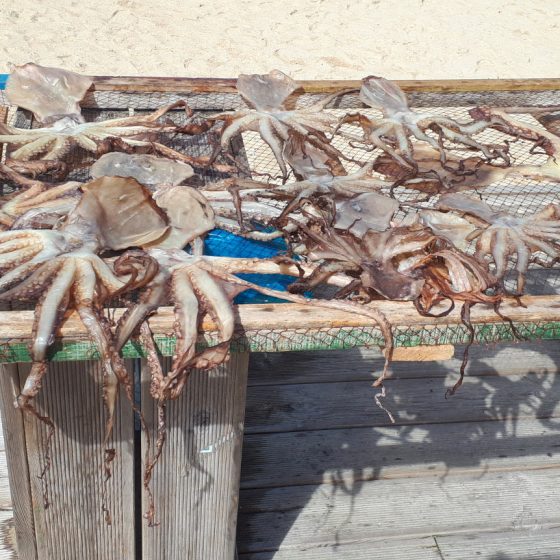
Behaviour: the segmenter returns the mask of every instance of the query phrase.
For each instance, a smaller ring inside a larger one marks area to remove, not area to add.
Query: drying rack
[[[112,477],[106,485],[113,523],[106,526],[101,509],[104,416],[100,395],[101,375],[96,348],[88,341],[86,332],[75,312],[67,315],[50,354],[52,364],[36,406],[48,412],[57,425],[52,466],[47,477],[52,506],[43,509],[42,488],[37,476],[43,467],[45,434],[44,427],[11,406],[28,373],[32,310],[16,310],[0,312],[0,393],[19,558],[25,560],[86,558],[113,559],[177,558],[231,560],[234,554],[245,397],[249,353],[336,349],[384,345],[380,331],[366,317],[304,305],[263,303],[236,306],[237,323],[230,362],[210,372],[192,374],[183,398],[169,406],[169,434],[164,456],[154,475],[154,492],[160,527],[148,528],[142,518],[144,507],[140,476],[144,445],[127,402],[121,402],[111,445],[118,451]],[[99,119],[154,108],[184,98],[195,111],[212,112],[235,109],[244,105],[235,90],[235,80],[211,79],[97,77],[83,104],[86,119]],[[514,106],[560,105],[560,79],[544,80],[485,80],[403,81],[398,84],[408,93],[411,106],[462,116],[473,105]],[[461,322],[459,309],[442,318],[422,318],[410,302],[379,302],[369,304],[380,309],[394,326],[395,360],[427,361],[451,358],[455,346],[469,341],[470,333]],[[560,273],[554,269],[532,269],[527,280],[532,292],[520,300],[507,299],[501,309],[522,336],[528,340],[560,339]],[[513,182],[483,189],[489,203],[506,205],[515,212],[531,211],[549,202],[560,202],[560,186]],[[471,312],[475,343],[495,343],[515,340],[512,325],[499,317],[490,306],[476,305]],[[137,383],[139,401],[149,426],[155,426],[155,408],[148,391],[149,377],[143,363],[144,351],[138,343],[128,342],[123,352]],[[251,169],[270,170],[275,160],[255,135],[245,134],[235,151]],[[295,102],[305,105],[331,92],[360,87],[359,81],[304,81]],[[149,320],[162,356],[173,356],[173,309],[163,308]],[[170,145],[197,155],[208,153],[209,145],[198,139],[167,139]],[[34,125],[28,113],[0,108],[0,116],[22,127]],[[337,111],[361,107],[355,93],[338,98],[330,109]],[[199,344],[210,343],[215,338],[216,326],[206,317]],[[88,179],[82,172],[74,178]]]

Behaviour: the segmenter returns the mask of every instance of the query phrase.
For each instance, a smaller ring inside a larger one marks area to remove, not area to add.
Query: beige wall
[[[560,0],[554,0],[238,0],[219,1],[199,0],[15,0],[0,0],[0,72],[7,71],[8,63],[36,62],[93,74],[212,76],[234,76],[241,72],[262,72],[277,67],[297,78],[358,78],[370,73],[392,78],[555,77],[560,76]]]

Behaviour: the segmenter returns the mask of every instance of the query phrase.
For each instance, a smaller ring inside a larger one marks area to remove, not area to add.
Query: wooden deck
[[[358,350],[284,354],[256,354],[251,357],[241,483],[238,541],[239,560],[377,560],[558,560],[560,556],[560,377],[557,373],[560,356],[557,342],[474,348],[466,381],[454,398],[444,399],[445,389],[455,381],[460,359],[434,363],[395,363],[393,379],[387,383],[387,405],[395,415],[397,425],[391,426],[384,412],[375,405],[370,371],[379,371],[382,363],[378,351]]]
[[[378,351],[363,350],[254,354],[251,358],[242,471],[238,536],[239,560],[473,560],[558,560],[560,556],[560,505],[558,483],[560,472],[560,347],[556,342],[474,347],[466,382],[456,396],[447,400],[443,396],[456,377],[460,359],[434,363],[395,363],[393,379],[387,383],[387,404],[398,422],[391,427],[384,412],[374,404],[371,371],[379,371],[382,363]],[[13,524],[3,441],[0,446],[0,560],[15,560]]]

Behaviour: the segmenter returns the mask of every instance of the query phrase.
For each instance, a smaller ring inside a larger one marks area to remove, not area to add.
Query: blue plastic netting
[[[283,238],[267,242],[263,242],[246,239],[223,230],[215,229],[208,234],[205,241],[205,254],[211,256],[218,256],[244,258],[270,258],[284,253],[287,248]],[[272,275],[254,274],[239,274],[238,276],[255,284],[280,291],[286,291],[286,287],[295,281],[293,277],[279,274]],[[236,303],[265,303],[282,301],[275,298],[263,295],[253,290],[249,290],[239,295],[235,300]]]

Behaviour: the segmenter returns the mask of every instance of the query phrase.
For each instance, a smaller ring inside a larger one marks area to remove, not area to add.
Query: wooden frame
[[[382,344],[382,340],[370,319],[358,314],[298,304],[249,304],[237,306],[237,327],[233,345],[234,351],[296,351],[302,349],[330,349]],[[397,347],[409,347],[422,346],[422,340],[431,340],[423,343],[432,346],[466,342],[467,332],[460,320],[460,312],[457,308],[445,317],[422,317],[410,302],[379,301],[369,305],[380,310],[390,320],[396,333],[400,332],[395,341]],[[501,307],[502,314],[508,317],[528,339],[560,339],[560,296],[525,296],[520,299],[507,298]],[[32,311],[6,311],[1,313],[0,340],[5,346],[2,358],[3,363],[30,362],[28,343],[31,337]],[[76,312],[70,312],[59,330],[58,342],[51,351],[51,359],[55,361],[71,361],[96,358],[96,347],[89,341],[86,330]],[[499,317],[491,306],[477,305],[471,310],[471,320],[476,330],[493,328],[492,334],[486,333],[486,338],[478,338],[479,342],[486,340],[494,342],[514,339],[510,324]],[[173,330],[173,308],[163,307],[148,320],[163,356],[173,356],[174,340],[167,334]],[[313,338],[314,333],[324,333],[326,329],[334,332],[331,342],[325,339],[302,346],[302,337]],[[125,358],[145,357],[142,348],[136,343],[128,343],[124,350]],[[203,323],[205,337],[201,336],[199,343],[212,338],[218,327],[207,316]],[[441,332],[436,339],[429,334],[439,327]],[[269,325],[274,316],[274,327],[263,329],[263,325]],[[122,314],[123,310],[116,310],[115,320]],[[340,331],[342,338],[336,338],[336,331]],[[531,325],[537,325],[534,333],[530,329]],[[281,340],[275,337],[275,333],[282,336]],[[451,328],[447,337],[445,330]],[[306,332],[302,333],[302,324]]]
[[[110,91],[159,92],[236,93],[236,79],[212,78],[139,77],[119,77],[95,76],[92,89],[96,91]],[[560,78],[555,79],[526,79],[486,80],[482,79],[462,80],[396,80],[397,84],[406,92],[430,92],[439,93],[497,91],[535,91],[560,90]],[[361,82],[357,80],[303,80],[298,82],[303,92],[308,93],[330,93],[346,89],[360,88]]]
[[[342,348],[384,344],[379,332],[367,317],[344,312],[292,304],[263,304],[237,306],[237,325],[231,362],[205,375],[194,375],[188,405],[180,404],[169,413],[171,436],[176,444],[163,470],[156,474],[157,488],[173,495],[173,511],[163,511],[162,519],[173,538],[165,540],[159,531],[142,528],[142,548],[146,558],[158,557],[172,545],[178,556],[188,550],[187,557],[231,560],[234,552],[237,501],[248,356],[248,351],[280,351]],[[34,476],[41,447],[36,422],[23,417],[11,405],[13,396],[23,382],[26,366],[21,364],[30,360],[27,346],[31,337],[32,311],[0,311],[0,344],[4,346],[0,359],[0,404],[3,414],[20,556],[24,560],[42,560],[54,552],[65,527],[50,527],[46,513],[40,510],[39,490]],[[397,360],[435,360],[450,357],[454,345],[469,340],[457,310],[442,318],[421,317],[411,303],[382,301],[370,304],[384,313],[393,325]],[[103,92],[235,93],[235,79],[95,77],[93,92]],[[560,296],[524,296],[521,302],[508,298],[500,310],[529,339],[560,339]],[[560,91],[560,79],[536,80],[481,80],[403,81],[398,83],[406,92]],[[60,329],[51,356],[52,361],[78,362],[97,357],[77,314],[69,313]],[[476,305],[470,313],[477,341],[513,340],[514,336],[510,323],[500,318],[490,306]],[[103,527],[90,528],[103,543],[103,559],[121,558],[131,560],[137,557],[130,527],[120,525],[119,538],[105,537]],[[79,369],[98,370],[98,365],[81,363],[53,365],[46,393],[50,405],[66,398],[62,376],[86,377]],[[172,356],[174,347],[172,336],[173,314],[172,308],[161,308],[149,321],[163,356]],[[326,93],[360,86],[356,81],[300,81],[305,93]],[[130,513],[130,483],[115,498],[121,505],[121,521],[140,523],[138,513]],[[85,453],[87,446],[79,439],[61,436],[76,458]],[[121,449],[131,442],[131,414],[123,417]],[[205,333],[199,341],[202,345],[214,336],[217,327],[207,317],[203,326]],[[144,354],[140,345],[129,343],[123,351],[126,358],[141,358]],[[77,544],[68,553],[74,557],[92,555],[92,550]],[[144,384],[141,399],[149,420],[153,414]],[[125,452],[121,468],[133,467],[134,459]],[[78,505],[66,515],[77,517],[84,505]],[[72,479],[79,489],[90,482]],[[191,473],[193,474],[172,477],[183,469]],[[188,516],[181,516],[186,506]],[[76,385],[82,391],[81,380]]]
[[[301,329],[302,322],[309,326],[309,333],[326,327],[334,328],[360,329],[372,324],[362,317],[309,307],[304,309],[292,304],[284,304],[276,306],[238,306],[238,331],[245,333],[255,332],[261,324],[268,324],[270,316],[274,316],[278,331],[288,332]],[[91,90],[113,92],[234,93],[236,80],[219,78],[129,77],[96,76]],[[461,92],[525,91],[560,91],[560,78],[545,79],[471,80],[405,80],[397,82],[402,89],[408,92],[456,93]],[[525,296],[523,301],[531,304],[525,309],[512,300],[503,309],[505,314],[515,322],[525,324],[546,323],[546,328],[534,334],[529,333],[529,338],[560,338],[560,296]],[[395,326],[413,326],[416,330],[414,336],[397,339],[395,345],[407,347],[418,346],[423,337],[417,334],[444,325],[461,326],[459,313],[455,312],[444,318],[421,318],[411,304],[396,302],[380,302],[371,305],[378,306]],[[29,361],[29,357],[25,347],[31,335],[30,312],[9,312],[2,316],[0,327],[0,343],[5,346],[4,356],[0,359],[5,362]],[[70,314],[59,332],[58,345],[51,353],[52,360],[73,360],[87,357],[95,356],[95,349],[87,343],[85,332],[76,318]],[[173,313],[168,309],[161,309],[150,321],[164,355],[172,355],[173,345],[165,334],[171,331]],[[305,93],[328,93],[344,89],[359,88],[361,82],[348,80],[305,80],[298,82]],[[504,324],[489,307],[477,306],[472,310],[472,322],[477,325]],[[289,344],[289,336],[281,345],[263,346],[261,351],[298,349],[297,343]],[[143,356],[142,350],[129,344],[124,350],[127,357]],[[344,341],[343,348],[367,344],[365,337],[357,337],[354,342]],[[260,348],[245,336],[246,349],[257,352]],[[315,345],[316,349],[337,348],[341,345]],[[214,327],[208,320],[203,328],[211,334]],[[511,331],[496,339],[512,340]],[[440,344],[449,344],[449,340],[442,336]],[[304,349],[312,349],[308,344]]]

